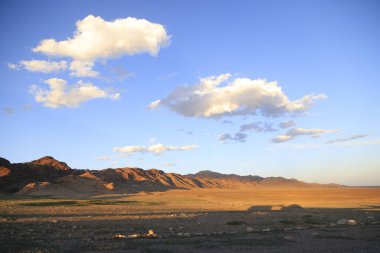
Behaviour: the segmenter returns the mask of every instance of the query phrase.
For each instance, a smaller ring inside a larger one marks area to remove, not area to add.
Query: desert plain
[[[132,194],[102,194],[84,198],[58,198],[50,196],[2,195],[0,205],[0,252],[7,252],[380,252],[380,187],[314,187],[310,188],[288,187],[247,187],[238,189],[174,189],[152,192],[140,192]]]

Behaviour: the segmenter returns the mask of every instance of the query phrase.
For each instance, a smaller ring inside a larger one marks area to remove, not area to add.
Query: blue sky
[[[1,1],[0,6],[0,26],[2,32],[0,62],[0,155],[14,162],[25,162],[49,155],[66,162],[73,168],[99,169],[113,167],[137,166],[145,169],[156,168],[179,173],[192,173],[205,169],[226,173],[292,177],[311,182],[333,182],[351,185],[380,185],[380,101],[380,30],[379,1],[187,1]]]

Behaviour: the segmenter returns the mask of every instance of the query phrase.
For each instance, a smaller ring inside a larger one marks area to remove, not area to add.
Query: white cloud
[[[55,61],[35,60],[28,60],[30,61],[22,60],[24,61],[20,61],[20,65],[24,67],[27,70],[33,72],[38,72],[47,73],[63,71],[63,70],[67,69],[67,62],[63,60],[64,61]]]
[[[20,68],[21,67],[17,64],[9,63],[7,63],[8,68],[14,70],[19,70]]]
[[[107,161],[112,160],[112,157],[110,156],[100,156],[102,157],[98,157],[97,160]]]
[[[161,102],[161,100],[158,100],[151,102],[148,106],[149,109],[153,109],[159,106]]]
[[[176,165],[176,163],[167,163],[163,164],[158,164],[157,167],[172,167]]]
[[[72,61],[70,65],[70,70],[73,71],[69,74],[72,76],[83,77],[96,77],[100,74],[92,69],[94,65],[94,62],[88,61]]]
[[[356,134],[358,135],[353,135],[347,138],[335,139],[327,141],[326,144],[339,143],[347,142],[357,139],[364,138],[368,136],[367,134]]]
[[[72,75],[79,76],[87,76],[92,77],[97,76],[97,72],[92,70],[95,61],[100,60],[106,60],[112,58],[117,58],[126,55],[133,55],[141,53],[150,53],[153,57],[157,55],[161,48],[170,44],[170,38],[164,26],[144,19],[139,19],[131,17],[106,22],[103,18],[90,15],[76,22],[76,30],[71,38],[60,41],[53,39],[46,39],[41,41],[38,46],[33,49],[34,52],[42,53],[49,56],[58,57],[68,57],[74,60],[70,67],[73,71]]]
[[[31,94],[34,96],[36,101],[42,103],[46,107],[54,108],[63,107],[78,107],[80,104],[89,100],[100,98],[105,98],[118,99],[121,95],[118,93],[112,93],[102,89],[95,86],[91,83],[85,83],[81,81],[72,86],[68,86],[66,80],[56,78],[52,78],[45,81],[45,83],[49,85],[50,89],[46,90],[39,87],[33,84],[30,89]]]
[[[220,85],[225,83],[230,79],[231,75],[227,73],[219,76],[212,76],[200,79],[200,84],[189,86],[180,86],[170,93],[166,98],[157,100],[148,105],[149,109],[165,106],[177,113],[189,117],[200,117],[204,118],[219,117],[230,115],[254,115],[260,113],[265,116],[280,116],[289,113],[295,113],[304,112],[311,108],[314,104],[315,100],[328,98],[324,95],[307,95],[299,99],[291,101],[282,91],[281,87],[275,82],[268,82],[263,79],[254,80],[246,78],[235,78],[224,86]]]
[[[113,148],[114,153],[115,152],[128,153],[126,154],[143,153],[148,152],[153,153],[157,155],[161,155],[163,152],[168,151],[184,151],[194,149],[198,147],[197,145],[174,146],[168,146],[161,144],[155,144],[147,147],[143,146],[131,146],[117,147]]]
[[[273,142],[277,143],[289,141],[299,136],[310,136],[313,138],[319,138],[322,134],[327,133],[334,133],[339,131],[339,129],[332,129],[328,130],[320,129],[311,129],[297,128],[293,128],[289,130],[283,135],[280,135],[272,139]]]
[[[282,122],[279,124],[280,128],[285,129],[296,125],[297,124],[293,121],[286,121]]]

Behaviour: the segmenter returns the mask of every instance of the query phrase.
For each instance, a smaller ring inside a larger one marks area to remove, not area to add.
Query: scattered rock
[[[251,206],[248,210],[249,213],[264,212],[270,212],[272,210],[272,206],[268,205],[263,205],[261,206]]]
[[[159,237],[157,233],[156,235],[153,230],[154,229],[149,229],[148,234],[147,233],[146,238],[152,238],[150,239],[154,238],[158,238]]]
[[[345,219],[339,219],[337,222],[338,225],[345,225],[347,220]]]
[[[270,232],[272,230],[269,228],[265,228],[261,231],[266,232]]]
[[[112,237],[115,239],[121,239],[127,237],[121,234],[117,234]]]
[[[185,235],[181,232],[180,232],[178,233],[177,234],[178,237],[183,237]]]
[[[353,226],[356,225],[357,225],[357,221],[355,220],[347,220],[346,224],[349,225]]]
[[[250,233],[255,231],[254,230],[252,227],[247,227],[246,230],[246,232]]]
[[[129,237],[127,238],[133,239],[142,237],[142,235],[140,234],[132,234],[127,236]]]
[[[190,233],[184,233],[183,236],[186,237],[190,237]]]
[[[284,239],[287,241],[296,241],[296,238],[292,236],[284,236]]]

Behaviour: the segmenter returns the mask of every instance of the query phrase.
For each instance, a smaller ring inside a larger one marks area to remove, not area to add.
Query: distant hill
[[[134,193],[144,191],[162,191],[170,189],[218,188],[274,187],[313,187],[324,186],[335,187],[339,185],[327,185],[311,184],[296,180],[279,177],[241,176],[234,174],[225,174],[209,171],[201,171],[195,174],[184,175],[173,173],[166,173],[160,170],[155,169],[145,170],[138,168],[124,168],[97,170],[84,170],[72,169],[65,163],[57,160],[49,156],[47,156],[34,161],[23,163],[12,163],[3,158],[0,158],[0,193],[8,194],[43,195],[80,197],[111,193]]]

